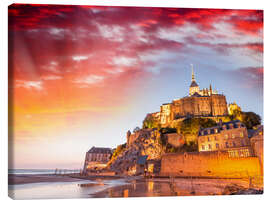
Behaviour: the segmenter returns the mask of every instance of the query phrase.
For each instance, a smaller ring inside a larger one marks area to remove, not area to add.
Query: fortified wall
[[[192,176],[209,177],[232,178],[247,177],[254,176],[258,176],[262,175],[261,168],[258,157],[229,157],[228,153],[219,151],[215,152],[202,152],[180,153],[182,154],[176,153],[164,154],[161,159],[161,167],[160,176]]]

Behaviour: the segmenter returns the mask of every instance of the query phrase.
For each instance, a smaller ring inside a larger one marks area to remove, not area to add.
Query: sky
[[[192,9],[184,8],[113,7],[46,5],[14,4],[9,7],[8,17],[9,93],[9,138],[10,168],[82,168],[86,152],[93,146],[114,148],[118,145],[126,142],[126,132],[142,125],[143,120],[147,113],[159,111],[160,105],[188,95],[188,91],[191,80],[191,71],[190,64],[194,64],[195,78],[201,89],[211,86],[227,97],[227,103],[235,102],[245,111],[252,111],[263,117],[263,11],[259,10]]]

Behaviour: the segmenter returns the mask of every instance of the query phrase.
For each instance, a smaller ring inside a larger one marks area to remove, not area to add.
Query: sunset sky
[[[218,92],[226,95],[228,103],[235,102],[240,105],[243,111],[253,111],[263,117],[263,11],[254,10],[188,9],[164,8],[108,7],[50,5],[33,5],[13,4],[9,9],[9,103],[10,146],[13,151],[13,168],[82,168],[85,154],[90,147],[114,147],[126,141],[126,132],[142,125],[146,113],[159,111],[160,105],[187,95],[191,79],[190,63],[194,65],[196,81],[202,89],[208,87],[210,83]]]

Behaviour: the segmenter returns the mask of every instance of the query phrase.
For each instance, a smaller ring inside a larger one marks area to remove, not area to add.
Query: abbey
[[[189,89],[189,95],[185,97],[178,99],[174,100],[170,103],[163,104],[160,108],[160,112],[154,113],[153,116],[159,119],[160,123],[164,125],[176,119],[187,117],[195,117],[206,116],[213,117],[224,116],[228,115],[228,111],[226,97],[222,94],[218,94],[218,91],[213,91],[211,86],[211,84],[209,88],[200,89],[198,84],[196,82],[193,67],[192,65],[192,78],[191,83]]]

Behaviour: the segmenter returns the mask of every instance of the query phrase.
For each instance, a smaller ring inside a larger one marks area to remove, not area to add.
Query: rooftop
[[[145,164],[148,157],[148,155],[143,155],[145,156],[139,156],[138,161],[137,159],[137,164],[144,165]]]
[[[197,85],[196,81],[192,81],[190,87],[198,87],[198,83]]]
[[[202,97],[199,93],[195,92],[192,96],[193,97]]]
[[[110,148],[95,147],[93,147],[87,152],[90,153],[96,153],[107,154],[111,154],[112,153],[112,149]]]
[[[199,130],[199,132],[198,136],[202,136],[207,135],[218,133],[223,130],[227,130],[231,128],[229,127],[232,126],[234,128],[238,128],[237,124],[240,123],[242,128],[246,126],[238,120],[233,120],[235,121],[226,122],[217,124],[217,126],[206,128],[202,128],[204,129]],[[227,129],[223,129],[224,125],[226,128]]]

